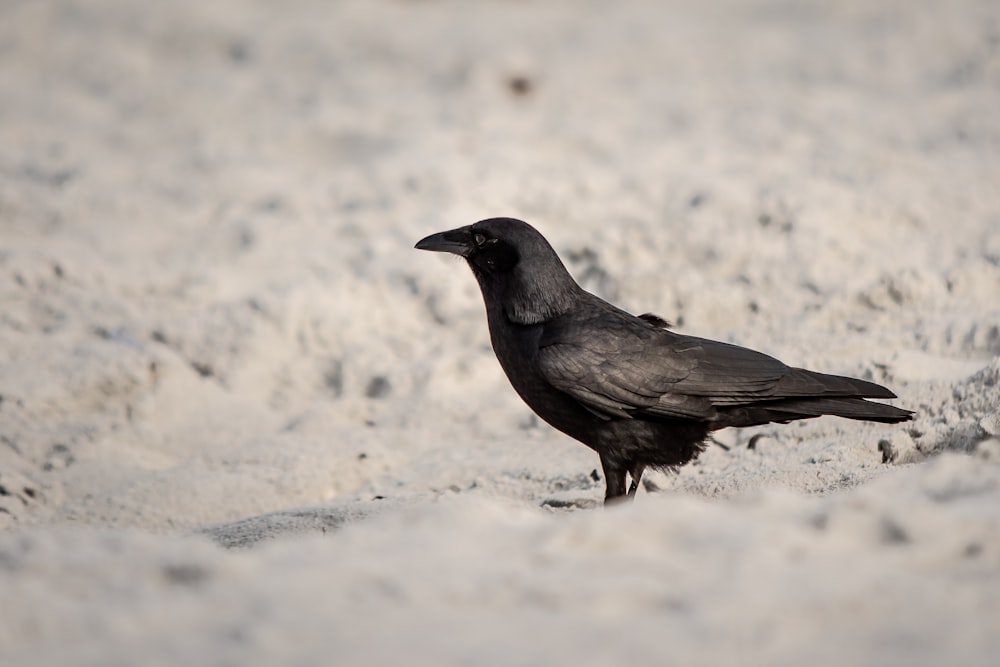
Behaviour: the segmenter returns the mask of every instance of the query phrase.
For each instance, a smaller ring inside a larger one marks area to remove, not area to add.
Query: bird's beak
[[[416,249],[432,251],[453,253],[462,257],[468,257],[472,249],[470,228],[466,226],[461,228],[432,234],[419,241],[415,246]]]

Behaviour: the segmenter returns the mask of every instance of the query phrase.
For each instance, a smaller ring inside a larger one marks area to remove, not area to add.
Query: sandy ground
[[[1000,8],[984,1],[459,2],[438,0],[155,3],[4,0],[0,16],[0,663],[14,665],[425,665],[769,664],[988,665],[1000,651]],[[539,422],[513,394],[491,354],[478,289],[462,262],[411,250],[422,235],[496,215],[520,216],[542,229],[584,286],[634,312],[655,311],[687,333],[753,346],[795,365],[885,382],[918,418],[895,427],[833,419],[723,433],[699,461],[675,475],[659,474],[631,506],[603,510],[594,454]]]

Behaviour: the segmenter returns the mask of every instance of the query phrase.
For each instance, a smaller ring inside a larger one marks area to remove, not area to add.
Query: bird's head
[[[513,218],[491,218],[463,227],[430,235],[415,244],[417,249],[452,253],[465,258],[479,282],[488,308],[500,306],[509,319],[520,324],[530,324],[545,321],[567,310],[581,291],[547,240],[529,224]]]

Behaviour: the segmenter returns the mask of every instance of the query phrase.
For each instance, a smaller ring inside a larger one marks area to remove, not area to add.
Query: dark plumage
[[[495,218],[426,237],[415,245],[419,249],[454,253],[466,259],[480,285],[485,302],[492,344],[502,367],[519,396],[546,422],[598,452],[606,480],[606,502],[634,494],[645,467],[668,468],[685,464],[702,452],[707,435],[715,430],[805,419],[827,414],[853,419],[891,423],[909,420],[913,412],[864,399],[896,397],[889,389],[867,381],[789,367],[770,356],[739,346],[673,333],[661,318],[650,314],[636,317],[587,292],[575,282],[545,238],[526,222],[508,218]],[[631,486],[625,490],[626,472],[631,476]]]

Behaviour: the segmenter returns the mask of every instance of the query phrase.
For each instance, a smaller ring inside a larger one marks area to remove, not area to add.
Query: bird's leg
[[[605,505],[609,505],[621,500],[627,499],[625,484],[626,472],[626,468],[615,462],[601,454],[600,459],[605,478],[606,486]]]
[[[630,471],[631,479],[631,483],[627,495],[628,498],[633,498],[636,492],[646,465],[636,463],[633,466]]]

